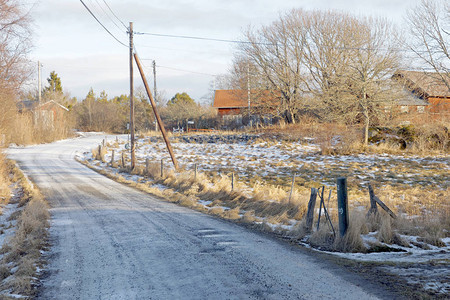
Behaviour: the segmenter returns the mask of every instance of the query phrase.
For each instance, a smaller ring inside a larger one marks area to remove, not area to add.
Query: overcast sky
[[[383,16],[397,24],[402,25],[407,9],[417,4],[420,0],[216,0],[82,0],[116,38],[127,45],[128,39],[124,25],[111,14],[105,2],[127,27],[130,21],[134,23],[134,31],[173,35],[181,35],[234,40],[242,38],[242,31],[250,25],[257,27],[263,24],[268,24],[278,18],[279,14],[294,8],[313,9],[334,9],[360,15]],[[41,0],[32,10],[35,31],[34,48],[30,57],[37,64],[38,59],[43,65],[43,85],[51,71],[55,70],[61,78],[64,89],[81,101],[92,87],[98,96],[102,90],[106,91],[109,97],[129,93],[129,49],[114,39],[95,21],[79,0]],[[178,92],[186,92],[197,101],[209,93],[214,75],[224,74],[230,68],[235,45],[228,43],[136,35],[134,41],[139,55],[146,67],[147,78],[153,88],[152,59],[156,60],[157,68],[157,89],[164,92],[168,99]],[[135,87],[143,84],[135,69]],[[187,70],[193,73],[185,72],[173,69]],[[37,86],[37,70],[34,85]]]

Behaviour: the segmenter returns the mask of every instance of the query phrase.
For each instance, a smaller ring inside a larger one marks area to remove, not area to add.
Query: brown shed
[[[51,100],[37,106],[33,110],[33,115],[35,124],[40,124],[46,127],[53,127],[57,123],[59,123],[63,121],[65,117],[65,113],[69,111],[69,109],[52,100]]]

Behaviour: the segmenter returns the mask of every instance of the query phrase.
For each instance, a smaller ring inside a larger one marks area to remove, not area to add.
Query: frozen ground
[[[424,157],[412,156],[375,155],[331,156],[317,156],[318,146],[306,142],[288,143],[280,141],[264,141],[256,138],[243,142],[231,143],[227,142],[205,143],[194,143],[175,139],[172,144],[179,163],[188,169],[192,169],[195,163],[200,171],[226,174],[230,172],[238,173],[240,180],[250,184],[251,178],[274,184],[286,184],[294,173],[305,181],[317,181],[323,184],[334,185],[337,175],[351,177],[362,186],[370,180],[386,185],[405,188],[427,188],[444,191],[449,189],[449,156]],[[445,247],[436,247],[429,245],[429,249],[425,250],[418,246],[417,237],[401,236],[412,245],[408,247],[388,245],[400,251],[364,254],[360,253],[331,253],[337,256],[359,261],[371,262],[382,265],[383,270],[407,277],[409,283],[418,285],[425,289],[444,295],[450,293],[450,270],[449,266],[450,238],[443,239]],[[144,164],[146,158],[153,162],[159,162],[164,159],[165,168],[170,168],[170,160],[163,142],[154,138],[138,139],[136,155],[139,163]],[[120,161],[118,153],[125,150],[126,136],[107,139],[109,145],[105,160],[109,162],[111,158],[111,149],[116,149],[116,161]],[[109,167],[104,163],[95,162],[94,167],[112,172],[118,171]],[[374,232],[363,237],[366,243],[377,239]],[[79,158],[89,160],[93,157],[90,152],[79,153]],[[143,180],[135,175],[120,174],[128,179],[136,181]],[[198,201],[208,209],[211,209],[211,201]],[[288,231],[294,224],[281,226]],[[156,189],[167,189],[161,185],[155,185]],[[270,225],[275,228],[279,225]]]
[[[268,183],[280,184],[289,184],[289,180],[284,182],[285,177],[291,178],[294,173],[300,178],[311,182],[315,181],[324,184],[335,185],[336,176],[350,177],[361,182],[374,181],[395,186],[425,186],[445,190],[449,188],[450,156],[437,156],[429,157],[389,155],[385,154],[377,155],[344,155],[338,156],[322,155],[318,156],[319,147],[304,140],[299,142],[288,142],[273,140],[264,140],[255,138],[245,142],[232,143],[219,141],[215,143],[193,143],[175,139],[172,146],[179,163],[187,169],[192,169],[196,163],[199,170],[225,173],[234,172],[244,179],[257,177]],[[136,156],[139,162],[144,163],[146,158],[159,162],[163,157],[166,165],[170,167],[170,159],[167,153],[165,145],[161,139],[149,138],[144,138],[137,141],[137,152]],[[123,149],[127,142],[126,137],[121,136],[117,145],[117,149]]]
[[[15,159],[23,170],[41,190],[51,205],[51,224],[50,235],[51,249],[46,258],[48,264],[38,296],[42,299],[281,299],[358,299],[397,298],[401,295],[386,289],[331,262],[323,262],[313,253],[241,227],[195,211],[156,199],[146,194],[113,181],[76,162],[74,158],[76,152],[83,153],[102,140],[102,136],[89,135],[83,138],[63,141],[56,143],[8,150],[9,157]]]

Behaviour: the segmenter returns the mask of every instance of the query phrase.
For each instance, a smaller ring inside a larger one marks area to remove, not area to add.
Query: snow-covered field
[[[337,176],[349,177],[362,183],[369,181],[388,184],[393,186],[428,187],[444,190],[449,189],[450,156],[446,155],[429,157],[410,156],[361,154],[340,156],[318,155],[319,146],[305,140],[297,142],[288,142],[255,138],[251,139],[246,142],[231,143],[227,140],[214,143],[196,143],[186,142],[180,138],[175,140],[172,144],[176,157],[180,164],[187,169],[192,169],[196,163],[198,168],[203,171],[227,173],[234,172],[240,176],[244,181],[256,178],[267,183],[284,184],[290,185],[290,180],[284,182],[285,178],[290,178],[295,174],[298,179],[307,182],[315,182],[331,186],[335,185]],[[137,140],[136,156],[139,163],[144,164],[146,158],[158,162],[163,158],[165,166],[169,167],[171,163],[166,147],[161,139],[149,138],[143,138]],[[117,142],[108,141],[119,150],[125,150],[126,140],[122,135]],[[110,159],[109,152],[105,160]]]

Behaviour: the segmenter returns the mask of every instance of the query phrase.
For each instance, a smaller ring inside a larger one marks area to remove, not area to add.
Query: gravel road
[[[43,145],[8,150],[9,156],[17,161],[26,174],[37,184],[51,205],[50,251],[46,255],[48,266],[38,295],[38,299],[368,299],[391,298],[392,295],[335,265],[323,261],[304,250],[229,222],[220,220],[192,210],[159,200],[102,176],[76,162],[73,157],[77,151],[88,151],[105,137],[98,135],[89,135],[85,137]]]

